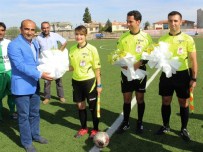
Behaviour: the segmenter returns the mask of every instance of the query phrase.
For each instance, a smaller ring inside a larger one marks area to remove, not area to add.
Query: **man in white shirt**
[[[7,94],[8,96],[7,101],[10,111],[10,115],[11,119],[17,119],[17,113],[15,113],[15,104],[13,96],[11,94],[11,90],[10,92],[11,86],[11,67],[9,59],[7,53],[7,49],[8,45],[10,42],[10,40],[3,38],[5,37],[6,29],[6,25],[2,22],[0,22],[0,121],[2,121],[2,109],[3,107],[2,100]]]
[[[63,38],[63,37],[56,33],[50,32],[50,26],[49,22],[45,22],[47,21],[41,23],[41,27],[42,33],[38,36],[37,37],[37,41],[39,42],[40,48],[40,52],[44,51],[45,50],[51,50],[58,49],[62,51],[66,48],[67,40]],[[56,83],[57,95],[60,99],[60,100],[63,104],[65,101],[63,87],[62,82],[62,78],[60,78],[55,80]],[[46,81],[45,79],[44,86],[44,99],[43,103],[46,104],[48,103],[51,97],[50,89],[51,87],[51,81]],[[58,46],[58,42],[61,43],[61,47],[59,49]]]

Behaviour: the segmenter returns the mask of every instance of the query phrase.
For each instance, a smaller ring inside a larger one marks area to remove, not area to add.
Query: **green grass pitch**
[[[203,42],[202,38],[195,38],[199,68],[197,86],[194,92],[194,98],[195,110],[194,114],[191,114],[189,120],[188,127],[192,140],[189,144],[185,142],[179,137],[180,123],[178,100],[174,94],[172,105],[172,112],[170,122],[171,132],[165,135],[161,136],[154,135],[154,132],[159,128],[162,123],[161,116],[161,98],[158,94],[158,89],[159,75],[154,79],[147,89],[145,96],[146,108],[144,118],[144,127],[145,131],[144,134],[140,135],[135,134],[135,129],[137,117],[137,106],[134,107],[131,112],[130,123],[131,127],[129,131],[121,135],[114,134],[110,140],[109,145],[100,151],[108,152],[131,152],[135,151],[144,152],[151,151],[155,152],[184,151],[203,151],[203,75],[202,77],[203,69]],[[88,135],[76,140],[73,136],[80,127],[76,107],[72,100],[71,72],[67,72],[63,77],[63,81],[65,96],[67,103],[63,104],[60,103],[56,95],[55,82],[52,82],[52,89],[51,87],[52,95],[51,102],[47,105],[41,104],[40,115],[41,113],[41,122],[40,126],[41,130],[41,135],[49,140],[49,144],[45,145],[41,145],[38,143],[33,143],[39,152],[85,152],[90,150],[94,144],[88,137]],[[101,97],[101,117],[100,130],[106,131],[116,119],[122,111],[123,98],[120,89],[120,71],[119,67],[110,65],[107,61],[107,56],[116,46],[116,40],[90,40],[92,41],[87,41],[97,47],[100,55],[102,66],[102,79],[103,91]],[[6,98],[3,101],[4,107],[3,111],[4,115],[4,123],[0,125],[0,152],[23,152],[24,150],[20,145],[20,141],[17,122],[13,121],[9,119]],[[88,126],[90,130],[92,127],[91,117],[88,110]],[[148,78],[156,71],[148,68],[149,73]],[[68,49],[71,46],[76,42],[68,42]],[[41,92],[43,92],[43,82],[41,79]]]

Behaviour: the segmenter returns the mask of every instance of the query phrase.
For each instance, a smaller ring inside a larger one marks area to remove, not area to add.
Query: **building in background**
[[[159,30],[168,29],[168,20],[163,20],[153,23],[154,24],[154,28],[155,30]]]
[[[169,28],[168,25],[168,20],[163,20],[153,23],[154,27],[155,30],[159,30],[168,29]],[[182,24],[181,29],[193,29],[194,27],[194,23],[196,22],[187,20],[182,20]]]
[[[194,23],[196,23],[194,21],[184,20],[182,20],[182,24],[181,29],[194,29],[195,25]]]
[[[86,23],[83,25],[87,28],[87,32],[88,34],[93,33],[97,33],[101,30],[99,29],[101,25],[102,24],[97,22],[93,22],[91,23]]]
[[[198,9],[197,12],[197,28],[203,28],[203,10],[202,9]]]
[[[50,27],[51,25],[50,31],[53,32],[60,34],[61,36],[67,39],[74,39],[74,32],[72,24],[69,22],[50,22]]]
[[[51,29],[49,29],[53,32],[59,32],[72,31],[73,30],[72,27],[73,27],[71,23],[69,22],[52,22],[50,23]]]
[[[127,31],[128,29],[127,22],[119,22],[116,21],[112,22],[112,32],[116,32]]]

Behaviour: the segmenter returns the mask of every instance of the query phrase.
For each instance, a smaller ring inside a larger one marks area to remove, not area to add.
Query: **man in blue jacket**
[[[47,144],[48,142],[46,139],[40,136],[39,131],[40,116],[39,113],[40,106],[39,85],[39,79],[42,78],[48,80],[52,80],[48,73],[42,73],[37,70],[38,61],[39,47],[38,43],[33,39],[35,32],[36,24],[32,20],[26,19],[21,22],[21,26],[20,28],[21,34],[9,44],[8,49],[8,54],[11,64],[12,69],[11,90],[14,96],[16,104],[18,114],[19,118],[18,120],[20,133],[21,142],[27,152],[35,152],[36,150],[32,144],[32,140],[36,141],[42,144]]]

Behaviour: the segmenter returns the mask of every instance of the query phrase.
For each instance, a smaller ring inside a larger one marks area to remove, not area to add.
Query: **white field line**
[[[114,51],[116,49],[111,49],[104,47],[109,45],[102,45],[98,48],[105,50],[109,50]]]
[[[123,119],[123,111],[119,116],[114,122],[108,129],[107,131],[106,131],[109,136],[109,139],[117,129],[118,127],[121,123]],[[147,82],[146,84],[146,88],[147,88],[157,75],[161,69],[157,69],[156,71],[150,78]],[[99,152],[100,150],[101,149],[95,146],[93,146],[89,152]],[[131,109],[135,106],[137,101],[136,100],[135,96],[132,100],[131,105]]]

